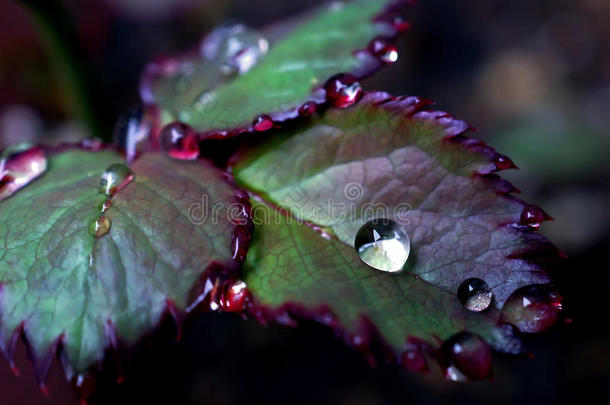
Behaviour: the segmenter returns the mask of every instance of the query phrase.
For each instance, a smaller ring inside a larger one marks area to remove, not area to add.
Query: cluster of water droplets
[[[359,229],[355,237],[354,246],[361,260],[371,268],[384,272],[397,273],[405,269],[411,248],[408,233],[401,225],[387,218],[377,218],[366,223]],[[506,300],[501,310],[500,323],[511,325],[522,333],[535,333],[546,329],[555,323],[562,308],[560,296],[549,285],[530,285],[518,289]],[[491,372],[491,349],[484,339],[477,335],[467,332],[462,332],[448,339],[443,345],[443,357],[445,362],[446,378],[458,381],[475,380],[489,377]],[[461,282],[457,290],[457,297],[466,310],[474,312],[482,312],[490,308],[494,298],[492,290],[484,280],[479,278],[469,278]],[[522,218],[522,223],[536,228],[547,216],[541,209],[535,206],[526,206]]]
[[[100,180],[99,192],[107,197],[99,208],[100,212],[89,224],[89,231],[91,235],[97,238],[104,236],[110,231],[112,223],[109,217],[105,214],[111,205],[113,196],[132,182],[134,178],[134,173],[124,164],[120,163],[116,163],[109,166],[102,174]]]

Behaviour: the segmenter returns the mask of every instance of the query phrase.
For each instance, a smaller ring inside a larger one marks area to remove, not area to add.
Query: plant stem
[[[105,140],[109,140],[111,133],[108,129],[104,127],[98,114],[104,109],[98,108],[102,99],[98,96],[98,86],[93,70],[80,42],[74,22],[65,6],[61,0],[16,0],[29,10],[45,46],[56,76],[66,99],[68,110],[73,112],[92,135]]]

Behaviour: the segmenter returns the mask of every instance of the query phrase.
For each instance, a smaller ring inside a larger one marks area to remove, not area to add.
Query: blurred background
[[[363,87],[425,97],[437,102],[437,107],[478,127],[477,136],[511,157],[521,169],[503,174],[523,191],[522,198],[540,205],[557,220],[543,224],[542,229],[569,258],[552,275],[565,299],[566,316],[574,321],[524,341],[535,359],[500,357],[495,364],[495,381],[464,384],[442,381],[436,372],[422,376],[384,365],[372,370],[361,356],[347,348],[322,326],[305,323],[298,329],[275,326],[267,328],[231,315],[206,315],[190,324],[180,344],[150,342],[136,352],[122,386],[102,379],[90,403],[96,404],[158,401],[175,404],[307,403],[330,404],[436,404],[573,403],[586,397],[593,403],[610,403],[610,335],[604,314],[610,282],[610,163],[610,2],[606,0],[468,0],[422,0],[406,13],[414,27],[399,39],[400,61],[363,83]],[[307,9],[321,1],[247,0],[64,0],[64,13],[56,0],[23,2],[44,4],[52,10],[53,20],[69,35],[72,20],[78,41],[62,45],[75,57],[73,66],[65,66],[52,56],[57,44],[45,21],[18,1],[0,0],[0,147],[23,141],[59,142],[92,136],[87,129],[93,121],[98,131],[108,135],[119,115],[138,104],[138,80],[145,63],[157,54],[175,52],[190,47],[217,24],[236,20],[256,28]],[[49,384],[51,395],[48,400],[38,390],[22,346],[18,346],[18,364],[23,377],[14,377],[5,361],[0,361],[0,404],[78,404],[58,365],[54,365]],[[85,83],[91,99],[72,91],[75,81]],[[82,110],[83,103],[90,103],[96,114],[92,117]]]

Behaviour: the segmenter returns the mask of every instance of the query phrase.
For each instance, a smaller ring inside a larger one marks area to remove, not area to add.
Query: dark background
[[[177,404],[305,403],[362,404],[408,403],[413,404],[455,403],[466,404],[551,403],[566,404],[588,399],[589,403],[610,403],[610,335],[607,330],[610,230],[608,164],[610,137],[610,5],[607,0],[563,1],[559,0],[422,0],[406,14],[415,25],[399,41],[400,60],[382,74],[363,82],[364,87],[435,99],[439,107],[473,124],[480,130],[476,135],[510,156],[521,169],[504,175],[522,190],[524,199],[541,205],[556,219],[541,228],[569,257],[552,275],[565,299],[566,316],[574,321],[524,340],[536,359],[501,357],[495,361],[494,382],[459,384],[441,380],[436,370],[425,376],[382,365],[372,370],[360,355],[347,348],[325,327],[306,323],[297,329],[275,326],[267,328],[235,316],[204,315],[186,328],[184,339],[177,345],[160,338],[141,347],[128,368],[126,382],[118,386],[103,378],[91,403],[142,403],[150,401]],[[320,1],[250,0],[202,1],[186,0],[66,0],[85,52],[80,56],[93,66],[89,77],[102,129],[110,131],[119,114],[138,103],[138,76],[144,65],[155,54],[180,50],[192,45],[215,25],[230,19],[258,27],[306,9]],[[44,37],[24,8],[12,1],[0,0],[0,146],[27,140],[52,142],[85,138],[89,134],[74,116],[79,116],[50,60]],[[0,404],[77,404],[56,363],[49,381],[51,396],[48,400],[38,391],[22,346],[18,347],[18,364],[24,377],[13,377],[6,362],[0,360]]]

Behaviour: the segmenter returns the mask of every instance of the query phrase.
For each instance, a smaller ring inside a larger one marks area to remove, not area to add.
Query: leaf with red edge
[[[226,174],[204,161],[189,162],[174,160],[162,154],[147,154],[131,165],[132,178],[125,166],[110,166],[124,161],[120,155],[110,150],[91,151],[71,147],[64,151],[52,151],[48,159],[48,171],[0,204],[0,349],[10,362],[16,339],[23,335],[30,349],[38,376],[43,383],[58,348],[68,378],[84,372],[103,358],[105,349],[115,347],[117,343],[132,344],[154,329],[166,314],[176,317],[202,300],[203,284],[223,275],[237,274],[240,258],[235,255],[235,236],[240,236],[239,243],[247,245],[249,219],[241,215],[248,203]],[[103,177],[108,180],[113,173],[118,176],[117,187],[100,187],[101,176],[109,166],[114,168]]]
[[[209,136],[224,136],[249,131],[271,129],[270,124],[258,128],[255,124],[262,114],[275,123],[310,113],[317,105],[325,102],[324,83],[335,74],[348,73],[359,79],[370,74],[385,64],[396,61],[397,53],[390,41],[409,25],[396,14],[409,0],[354,0],[345,2],[338,1],[326,4],[300,18],[263,29],[261,33],[246,29],[242,26],[222,27],[205,37],[199,50],[174,58],[163,58],[149,64],[140,83],[143,102],[161,107],[161,120],[163,124],[178,120]],[[249,63],[258,56],[249,55],[248,50],[256,49],[257,54],[263,54],[268,45],[269,50],[259,63],[241,74],[230,74],[230,65],[241,56]],[[216,58],[218,41],[222,42],[223,35],[231,38],[228,43],[229,55],[236,53],[231,46],[241,51],[231,58]]]
[[[498,351],[515,353],[522,349],[519,341],[502,321],[510,322],[525,332],[539,331],[553,324],[559,308],[557,295],[541,294],[530,301],[508,297],[524,286],[549,285],[550,280],[542,267],[542,260],[558,258],[558,250],[529,224],[520,223],[521,213],[530,206],[510,195],[516,189],[493,173],[510,167],[508,159],[483,143],[466,137],[469,126],[445,113],[423,110],[424,102],[416,97],[393,98],[384,93],[372,93],[348,110],[331,109],[305,126],[277,136],[261,144],[238,153],[233,166],[236,182],[263,198],[252,210],[256,227],[245,265],[244,278],[255,302],[251,310],[260,318],[284,321],[303,316],[329,322],[359,342],[382,342],[394,358],[405,358],[400,354],[415,347],[412,341],[423,342],[436,353],[446,353],[438,344],[465,330],[472,338],[461,337],[454,343],[468,348],[469,358],[465,353],[443,360],[449,376],[455,378],[452,363],[469,378],[481,378],[480,369],[486,365],[487,351],[476,336],[480,336]],[[354,247],[354,239],[360,227],[368,221],[381,216],[400,224],[410,237],[411,253],[402,271],[394,274],[377,270],[362,263]],[[485,280],[493,295],[493,303],[487,310],[476,313],[465,309],[456,295],[460,284],[469,277]],[[521,304],[529,310],[515,310]]]

